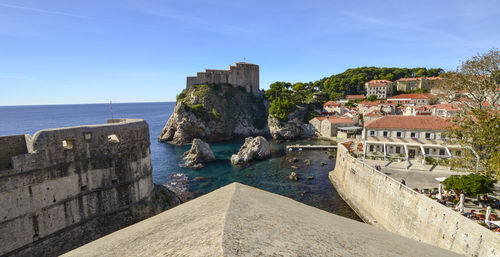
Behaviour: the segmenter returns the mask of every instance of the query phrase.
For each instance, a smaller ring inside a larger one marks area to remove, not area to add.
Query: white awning
[[[438,177],[434,179],[438,181],[440,182],[443,182],[446,178],[447,177]]]

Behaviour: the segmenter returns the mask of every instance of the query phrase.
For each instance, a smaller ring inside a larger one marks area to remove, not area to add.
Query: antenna
[[[114,118],[114,117],[112,105],[112,101],[110,99],[110,107],[112,118],[113,120]]]

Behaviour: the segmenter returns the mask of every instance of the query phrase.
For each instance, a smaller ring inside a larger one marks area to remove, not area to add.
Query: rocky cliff
[[[273,116],[269,115],[268,121],[268,125],[270,132],[271,136],[275,139],[282,140],[289,140],[299,138],[312,137],[314,134],[314,129],[311,124],[305,123],[305,118],[307,114],[307,109],[303,107],[298,106],[296,110],[288,115],[288,121],[284,122],[279,120]]]
[[[248,93],[243,88],[234,88],[229,85],[196,85],[179,94],[174,112],[163,129],[159,141],[168,141],[174,144],[188,144],[195,138],[199,138],[206,141],[220,141],[229,140],[233,138],[260,135],[269,135],[269,129],[267,125],[267,120],[268,112],[265,104],[265,100]]]

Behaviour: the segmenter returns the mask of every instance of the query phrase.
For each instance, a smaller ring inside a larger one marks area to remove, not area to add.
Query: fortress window
[[[92,136],[91,133],[84,133],[84,139],[88,141],[91,140]]]
[[[73,149],[74,141],[75,140],[63,140],[62,143],[63,148],[68,149]]]
[[[108,135],[108,142],[111,143],[118,143],[120,142],[118,136],[115,134],[111,134],[113,135]]]

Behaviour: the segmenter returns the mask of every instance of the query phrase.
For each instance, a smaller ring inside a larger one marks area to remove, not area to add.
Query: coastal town
[[[317,136],[337,141],[345,147],[352,156],[397,180],[401,183],[449,208],[500,235],[500,193],[498,184],[493,194],[467,195],[450,189],[445,191],[442,182],[451,175],[461,175],[479,171],[479,157],[473,148],[452,143],[448,134],[448,129],[453,126],[453,119],[465,111],[465,103],[468,92],[455,92],[455,101],[444,101],[438,83],[444,83],[445,78],[435,77],[418,77],[416,78],[402,78],[395,81],[381,80],[371,80],[365,83],[366,95],[346,95],[345,99],[325,102],[320,116],[312,118],[309,122],[314,128]],[[461,156],[468,151],[477,158],[471,170],[454,167],[450,160]],[[427,93],[410,93],[394,94],[399,91],[421,91]],[[483,106],[492,106],[487,101]]]

